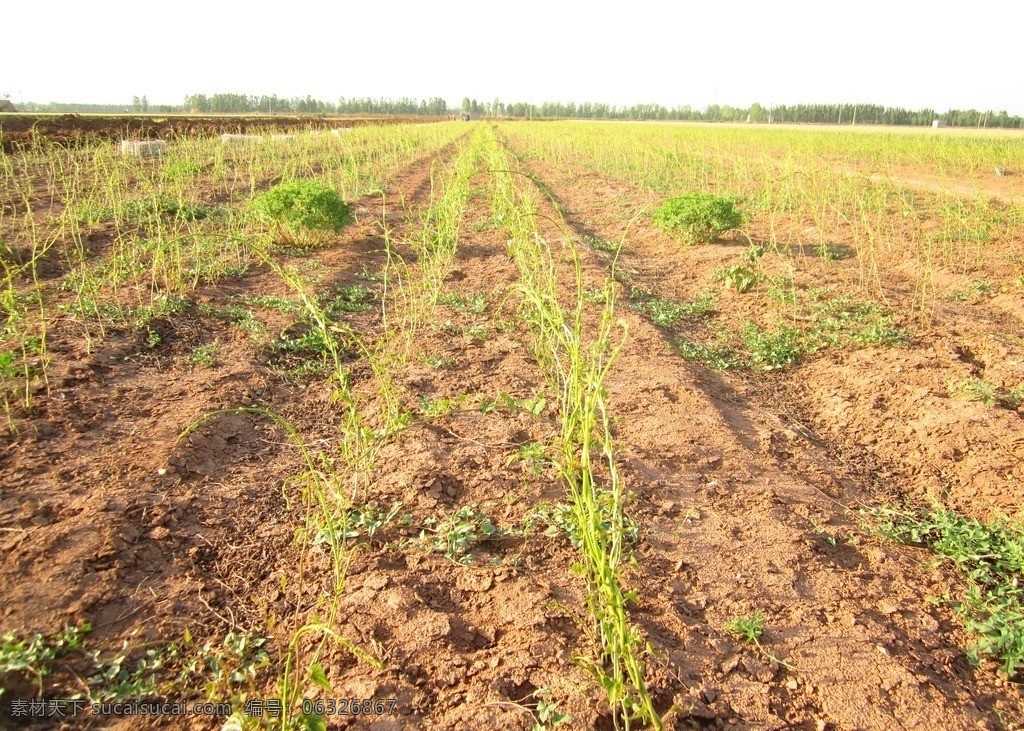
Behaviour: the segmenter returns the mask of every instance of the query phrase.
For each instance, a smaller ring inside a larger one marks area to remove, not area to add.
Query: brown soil
[[[668,347],[671,335],[629,308],[624,295],[620,314],[629,326],[628,342],[608,384],[619,455],[641,537],[625,581],[638,595],[631,614],[654,650],[647,663],[652,694],[670,729],[1008,729],[1024,722],[1016,689],[1000,680],[991,663],[974,669],[961,650],[970,642],[948,606],[928,603],[956,582],[948,568],[929,565],[927,553],[871,539],[858,528],[858,505],[945,492],[953,503],[981,514],[988,505],[1019,512],[1022,448],[1019,413],[951,400],[942,385],[949,375],[979,373],[1020,380],[1021,344],[993,337],[979,305],[956,304],[908,350],[825,351],[790,371],[755,377],[718,374],[680,359]],[[51,389],[0,452],[1,631],[57,632],[67,623],[92,622],[91,646],[106,650],[191,636],[216,642],[230,629],[268,638],[273,658],[295,631],[296,605],[308,612],[329,584],[326,558],[304,555],[295,537],[305,514],[296,480],[305,468],[297,448],[273,422],[253,412],[214,415],[183,439],[182,430],[218,408],[257,407],[280,413],[313,449],[330,455],[341,417],[323,378],[283,378],[278,357],[226,322],[200,313],[200,303],[223,308],[234,294],[289,296],[286,284],[264,267],[198,292],[188,312],[155,322],[163,343],[151,350],[138,333],[113,331],[90,348],[70,316],[53,323]],[[409,729],[532,728],[533,692],[545,689],[578,729],[612,729],[603,693],[572,657],[593,651],[574,550],[564,538],[534,533],[480,544],[469,567],[411,545],[427,518],[442,519],[466,504],[483,508],[499,528],[514,528],[536,504],[566,500],[553,468],[536,471],[516,457],[522,445],[550,440],[557,430],[556,413],[480,413],[474,398],[528,397],[547,388],[523,327],[503,327],[516,316],[516,272],[483,195],[472,196],[446,292],[487,293],[491,308],[479,315],[445,306],[415,340],[419,355],[453,359],[441,369],[413,357],[395,377],[408,408],[426,399],[469,396],[452,416],[418,422],[382,449],[370,488],[357,499],[386,507],[401,499],[411,524],[391,523],[355,551],[338,620],[339,633],[385,662],[379,671],[340,647],[321,659],[334,691],[304,688],[309,696],[397,699],[397,714],[369,720],[332,716],[331,728]],[[738,254],[737,241],[684,250],[641,220],[630,231],[624,261],[635,282],[669,295],[693,297],[713,268]],[[617,240],[646,195],[634,186],[536,163],[530,170],[551,188],[575,234]],[[317,255],[324,286],[361,283],[355,274],[381,266],[380,197],[360,200],[361,222]],[[430,160],[399,175],[390,186],[412,212],[429,201]],[[725,631],[724,624],[759,609],[766,617],[765,650],[792,667],[773,661]],[[89,720],[88,728],[218,728],[215,719],[107,718]],[[722,300],[723,318],[741,318],[762,305],[740,295]],[[386,215],[399,243],[420,222],[392,206]],[[219,342],[215,368],[187,365],[195,346]],[[585,276],[595,284],[606,276],[607,256],[585,250]],[[372,375],[365,363],[353,363],[354,389],[372,399]],[[294,326],[294,316],[259,310],[272,333]],[[351,315],[350,324],[363,332],[381,326],[373,311]],[[543,218],[544,234],[557,247],[559,232]]]
[[[330,129],[366,125],[424,123],[440,121],[448,117],[413,117],[401,116],[379,117],[241,116],[169,116],[163,117],[116,115],[43,114],[5,114],[0,117],[0,149],[9,154],[20,147],[28,147],[36,138],[44,138],[56,144],[70,147],[103,140],[144,139],[171,139],[201,135],[215,135],[223,133],[253,133],[271,130]]]

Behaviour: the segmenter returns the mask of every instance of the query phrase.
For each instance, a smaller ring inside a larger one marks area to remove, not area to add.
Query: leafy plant
[[[723,344],[711,345],[706,345],[681,337],[675,341],[675,349],[684,359],[689,360],[703,362],[713,370],[720,371],[741,367],[743,363],[742,359],[728,346]]]
[[[203,682],[206,696],[212,700],[234,697],[239,690],[251,686],[261,671],[270,666],[270,658],[265,647],[266,639],[249,635],[242,632],[229,631],[220,643],[209,641],[190,652],[181,672],[181,678],[186,681],[196,678]],[[186,642],[190,640],[186,634]]]
[[[481,314],[485,312],[489,305],[487,294],[479,293],[468,295],[464,295],[457,293],[445,293],[438,298],[438,302],[443,305],[466,311],[472,314]]]
[[[364,505],[347,512],[344,529],[346,538],[355,538],[364,534],[371,538],[384,526],[390,522],[396,517],[403,506],[402,501],[395,501],[386,513],[382,508],[371,505]]]
[[[420,544],[429,550],[443,553],[448,558],[461,564],[468,564],[472,562],[472,556],[468,551],[474,544],[503,537],[506,533],[495,526],[486,514],[473,505],[468,505],[460,508],[454,513],[440,521],[430,518],[424,520],[425,527],[421,532],[419,538]]]
[[[456,363],[456,358],[449,356],[444,356],[437,354],[425,354],[421,356],[421,361],[425,364],[433,368],[438,370],[451,367]]]
[[[534,391],[533,396],[523,399],[517,399],[502,390],[495,399],[489,400],[483,397],[479,398],[479,406],[481,413],[488,414],[502,408],[513,413],[520,410],[525,411],[536,417],[542,413],[548,404],[545,396]]]
[[[218,346],[218,341],[201,346],[196,347],[188,357],[187,362],[191,365],[202,367],[211,367],[217,364],[217,359],[216,353]]]
[[[758,644],[763,633],[764,625],[764,616],[758,609],[748,617],[738,617],[725,624],[724,627],[727,631],[740,637],[745,641],[751,644]]]
[[[580,548],[583,544],[578,524],[575,519],[572,506],[564,503],[553,504],[541,502],[529,515],[526,522],[527,529],[532,530],[542,524],[548,525],[543,534],[549,537],[565,536],[574,548]],[[615,527],[611,512],[611,506],[607,497],[603,497],[598,504],[599,528],[606,534],[612,532]],[[639,528],[634,521],[623,514],[620,530],[625,543],[632,545],[636,543],[639,537]]]
[[[999,659],[1007,676],[1013,677],[1024,663],[1024,587],[1019,580],[1024,572],[1024,533],[1020,525],[1000,518],[989,522],[982,522],[943,508],[915,511],[880,508],[868,512],[877,522],[874,530],[887,538],[904,543],[929,547],[954,562],[969,585],[956,607],[968,630],[979,636],[977,642],[968,652],[971,661],[977,663],[984,654]]]
[[[324,234],[336,233],[355,220],[348,205],[344,203],[336,191],[315,180],[297,180],[280,184],[253,199],[250,206],[257,218],[272,225],[278,235],[284,238],[287,243],[314,244],[320,242]]]
[[[542,474],[547,463],[549,462],[544,445],[539,443],[529,443],[520,447],[517,453],[512,455],[508,461],[508,465],[516,461],[522,461],[531,467],[534,473],[538,475]]]
[[[718,298],[716,292],[709,291],[701,294],[693,301],[676,302],[671,300],[659,298],[652,298],[642,302],[636,308],[648,316],[654,324],[664,327],[670,327],[680,320],[691,317],[707,315],[713,312],[717,304]]]
[[[711,194],[696,192],[691,192],[666,200],[653,214],[654,223],[668,232],[677,235],[685,242],[691,244],[710,243],[723,233],[740,225],[743,221],[743,217],[733,200]]]
[[[581,237],[583,242],[596,250],[608,252],[614,252],[619,250],[619,244],[611,241],[606,240],[596,236],[590,235],[585,235]]]
[[[791,669],[795,668],[766,651],[761,642],[765,623],[763,615],[759,609],[747,617],[738,617],[726,623],[723,627],[730,633],[738,636],[746,642],[756,647],[759,652],[770,660]]]
[[[763,330],[753,323],[748,321],[745,326],[742,335],[744,343],[750,352],[750,363],[763,370],[774,370],[782,368],[798,360],[804,351],[800,333],[797,329],[782,325],[770,330]]]
[[[746,264],[734,264],[720,273],[719,278],[740,293],[744,293],[756,286],[762,276],[755,270]]]
[[[10,673],[19,674],[34,679],[40,696],[42,696],[44,679],[52,673],[55,661],[61,657],[82,647],[85,635],[91,630],[91,625],[87,624],[79,627],[67,627],[61,633],[48,637],[38,633],[28,638],[20,637],[14,633],[7,633],[0,640],[0,678]],[[0,697],[5,690],[0,684]]]
[[[572,721],[572,715],[558,712],[556,703],[549,700],[550,692],[545,689],[539,689],[532,694],[537,699],[536,710],[536,719],[530,731],[549,731]]]
[[[864,346],[887,346],[891,347],[906,346],[910,341],[911,335],[906,329],[892,326],[894,317],[884,308],[874,303],[860,301],[850,297],[840,297],[816,303],[810,314],[814,322],[808,337],[808,351],[812,352],[824,347],[842,347],[849,344]]]
[[[1024,402],[1024,383],[1012,388],[1006,388],[998,386],[976,377],[969,377],[956,381],[952,381],[947,384],[947,390],[950,395],[959,397],[969,401],[979,402],[989,407],[1002,406],[1006,408],[1014,409]]]
[[[428,418],[436,418],[450,415],[456,411],[460,406],[462,401],[462,397],[457,398],[441,397],[432,399],[426,396],[420,398],[419,406],[419,410],[422,415]]]
[[[822,242],[817,248],[818,255],[823,260],[830,261],[844,259],[849,257],[850,253],[846,248],[827,242]]]
[[[333,319],[337,319],[343,312],[361,312],[367,310],[374,297],[374,291],[361,285],[337,285],[334,291],[334,295],[324,306],[325,313]]]

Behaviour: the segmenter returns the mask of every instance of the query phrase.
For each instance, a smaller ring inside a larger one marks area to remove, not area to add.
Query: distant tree
[[[471,111],[471,100],[467,97],[463,97],[461,109],[463,111]]]

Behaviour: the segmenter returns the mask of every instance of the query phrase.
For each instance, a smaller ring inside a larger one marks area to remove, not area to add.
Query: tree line
[[[687,105],[668,107],[658,104],[615,105],[597,102],[546,102],[539,104],[524,102],[482,101],[465,96],[459,106],[453,108],[441,96],[424,99],[400,98],[342,97],[335,102],[306,97],[287,97],[218,93],[213,95],[195,94],[187,96],[181,105],[150,105],[146,96],[134,97],[131,103],[122,105],[35,103],[24,104],[21,111],[100,113],[147,112],[151,113],[300,114],[366,114],[444,116],[466,111],[473,115],[494,117],[690,121],[771,123],[846,124],[929,126],[938,118],[950,126],[964,127],[1024,128],[1024,117],[1003,112],[954,109],[941,113],[929,108],[914,110],[875,104],[809,104],[766,106],[756,102],[748,107],[712,104],[700,109]]]

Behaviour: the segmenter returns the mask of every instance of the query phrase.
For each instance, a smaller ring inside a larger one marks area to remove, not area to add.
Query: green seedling
[[[438,303],[447,306],[474,314],[482,314],[488,309],[489,305],[488,299],[486,294],[479,293],[470,295],[464,295],[457,293],[444,293],[438,299]]]
[[[717,274],[719,279],[740,293],[744,293],[754,288],[761,279],[761,275],[754,269],[748,265],[740,264],[735,264]]]
[[[201,367],[213,367],[218,361],[216,353],[218,346],[218,342],[211,343],[195,348],[189,356],[186,362],[191,365]]]
[[[425,418],[438,418],[450,415],[459,409],[463,401],[463,397],[454,398],[446,397],[436,398],[432,399],[426,396],[420,398],[419,407],[419,411]]]
[[[693,301],[676,302],[665,299],[652,297],[641,302],[637,305],[637,309],[648,316],[653,324],[665,327],[671,327],[679,321],[684,319],[701,316],[707,316],[714,312],[718,302],[718,297],[715,292],[709,291],[701,294]]]
[[[960,380],[947,382],[947,392],[952,396],[961,398],[968,401],[978,402],[989,407],[1000,406],[1011,409],[1016,409],[1024,400],[1024,383],[1011,388],[1004,388],[975,377],[969,377]]]
[[[764,615],[757,609],[753,614],[747,617],[737,617],[724,625],[725,630],[739,637],[749,644],[755,646],[760,653],[773,662],[790,669],[795,669],[793,666],[779,659],[766,651],[761,642],[764,629]]]
[[[454,513],[440,521],[430,518],[423,521],[425,526],[419,537],[419,544],[428,550],[439,552],[456,563],[467,565],[472,562],[472,555],[468,552],[471,547],[482,542],[500,539],[506,535],[505,531],[498,528],[493,524],[489,517],[475,506],[469,505],[460,508]]]
[[[544,445],[537,443],[529,443],[520,447],[517,453],[512,455],[507,462],[507,466],[517,461],[521,461],[531,467],[534,473],[538,475],[542,474],[549,461]]]
[[[81,648],[86,634],[90,631],[91,625],[87,624],[79,627],[67,627],[64,631],[49,637],[39,634],[26,638],[13,633],[7,633],[0,640],[0,678],[8,674],[14,674],[33,679],[37,687],[38,696],[42,697],[45,679],[53,672],[55,663],[62,657]],[[0,684],[0,696],[4,695],[3,686]]]
[[[550,691],[542,688],[535,691],[533,695],[537,702],[535,711],[536,719],[530,731],[549,731],[572,722],[572,715],[565,713],[560,713],[557,709],[557,704],[550,700]]]
[[[432,368],[440,370],[454,366],[456,362],[456,358],[449,356],[443,356],[439,354],[425,354],[421,356],[421,361]]]

